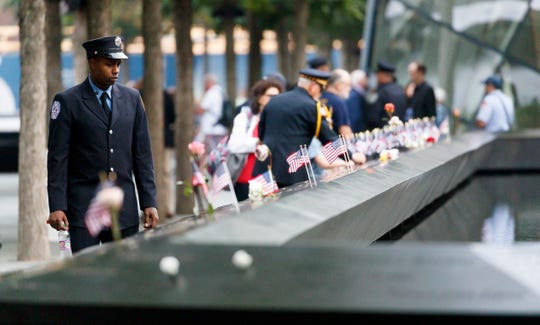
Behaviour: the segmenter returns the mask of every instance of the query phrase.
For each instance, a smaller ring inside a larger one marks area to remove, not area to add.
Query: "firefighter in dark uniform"
[[[139,214],[142,209],[145,230],[156,227],[159,219],[157,210],[156,191],[152,153],[146,114],[143,102],[137,90],[116,84],[122,60],[128,57],[123,53],[122,40],[119,36],[109,36],[86,41],[82,46],[86,49],[90,75],[82,83],[55,95],[50,112],[47,164],[48,174],[48,195],[50,214],[47,222],[56,230],[69,230],[73,253],[100,243],[112,241],[111,228],[104,228],[97,237],[91,236],[85,224],[84,216],[100,182],[100,175],[106,174],[115,176],[115,182],[124,192],[123,204],[119,214],[119,220],[122,238],[133,235],[139,231]]]
[[[407,105],[407,98],[404,89],[396,83],[395,74],[395,69],[393,65],[380,61],[377,65],[376,78],[377,76],[377,87],[376,94],[371,94],[367,96],[368,106],[367,115],[368,129],[381,128],[388,123],[390,118],[384,108],[385,104],[390,103],[394,104],[394,111],[393,116],[397,116],[401,121],[405,121]]]
[[[273,97],[268,103],[261,114],[258,129],[259,138],[262,144],[258,146],[256,153],[258,160],[256,166],[256,172],[265,172],[268,168],[268,162],[260,160],[270,159],[273,173],[279,188],[308,180],[306,171],[302,167],[292,174],[288,172],[289,165],[286,160],[288,156],[300,149],[300,145],[309,145],[313,137],[318,133],[318,137],[323,144],[335,140],[338,136],[331,128],[321,112],[321,119],[318,115],[318,110],[321,106],[318,100],[330,76],[329,72],[312,69],[305,69],[300,71],[297,86],[288,91]],[[365,156],[358,152],[351,156],[356,163],[361,164],[365,162]],[[317,132],[318,121],[320,126]]]

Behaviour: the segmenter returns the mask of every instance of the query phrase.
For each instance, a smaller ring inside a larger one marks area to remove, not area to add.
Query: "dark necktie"
[[[110,118],[110,109],[107,103],[108,95],[106,92],[102,92],[101,97],[100,95],[101,105],[103,109],[106,114],[106,116]]]

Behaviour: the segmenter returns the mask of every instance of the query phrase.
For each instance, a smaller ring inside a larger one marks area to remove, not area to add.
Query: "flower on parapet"
[[[388,122],[389,125],[392,126],[402,126],[403,124],[403,123],[399,118],[398,116],[392,116]]]
[[[259,201],[263,199],[263,184],[259,182],[249,182],[249,192],[248,196],[251,201]]]
[[[199,157],[205,154],[205,146],[203,143],[196,141],[194,141],[188,144],[188,149],[193,156]]]
[[[204,162],[203,156],[206,152],[205,148],[205,144],[198,141],[193,141],[188,144],[188,149],[191,155],[190,159],[192,167],[192,183],[191,181],[192,186],[203,186],[206,193],[206,181],[207,181],[206,177],[203,173],[205,160]]]
[[[394,160],[398,158],[399,156],[399,150],[395,148],[391,149],[387,149],[383,150],[380,154],[379,159],[381,162],[385,162],[390,160]]]
[[[184,191],[184,195],[194,195],[195,202],[194,213],[195,217],[200,215],[213,212],[213,208],[208,199],[208,188],[207,183],[208,179],[205,173],[206,168],[205,166],[206,162],[204,158],[205,152],[205,144],[197,141],[194,141],[188,144],[188,149],[191,155],[190,160],[192,168],[192,173],[191,182],[184,182],[185,186]]]
[[[384,106],[384,110],[385,110],[389,118],[392,117],[393,114],[395,110],[395,107],[393,103],[386,103]]]

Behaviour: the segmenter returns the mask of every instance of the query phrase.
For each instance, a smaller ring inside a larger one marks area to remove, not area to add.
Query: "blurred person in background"
[[[340,69],[334,69],[332,72],[325,89],[322,93],[320,100],[331,110],[332,123],[333,129],[339,134],[343,135],[347,139],[351,139],[353,136],[346,100],[349,96],[351,89],[351,79],[350,75],[346,70]]]
[[[320,98],[321,102],[325,104],[331,113],[332,127],[336,133],[344,136],[344,139],[351,139],[354,135],[351,127],[346,100],[349,96],[351,89],[351,79],[350,75],[346,70],[340,69],[334,69],[332,72],[325,89],[322,93]],[[322,176],[325,170],[336,167],[346,166],[348,164],[342,159],[337,159],[331,163],[325,158],[322,152],[323,145],[318,138],[314,137],[308,147],[310,158],[314,164],[313,168],[316,176]],[[355,164],[351,162],[352,166]]]
[[[368,95],[368,108],[366,113],[369,131],[375,128],[381,128],[389,122],[390,118],[384,108],[387,103],[391,103],[394,104],[394,111],[393,116],[397,116],[401,121],[405,121],[405,116],[407,105],[407,98],[405,92],[402,87],[398,85],[395,76],[395,67],[387,62],[379,61],[377,65],[376,77],[377,79],[377,85],[375,94]]]
[[[430,118],[436,116],[436,102],[435,93],[433,87],[425,80],[425,76],[427,69],[425,65],[418,61],[414,61],[408,64],[408,72],[410,80],[405,90],[407,97],[407,107],[408,113],[405,121],[411,118],[422,118],[426,117]]]
[[[476,125],[479,128],[489,132],[503,132],[508,131],[512,128],[514,121],[515,110],[512,98],[501,91],[502,87],[502,80],[500,76],[496,75],[492,75],[483,81],[485,88],[485,94],[481,102],[475,119]]]
[[[238,178],[234,184],[234,189],[238,201],[242,201],[248,199],[249,189],[249,180],[258,175],[253,173],[254,166],[256,160],[254,152],[259,141],[258,130],[259,117],[264,108],[271,98],[283,92],[283,83],[272,78],[258,80],[250,89],[250,105],[243,107],[239,114],[236,115],[228,143],[228,147],[231,153],[247,153],[247,158]]]
[[[218,123],[222,113],[225,94],[222,88],[218,83],[217,75],[209,73],[204,76],[204,93],[200,102],[195,105],[195,112],[198,124],[198,129],[196,132],[195,140],[205,144],[207,153],[214,149],[222,138],[228,134],[228,129],[224,126]]]
[[[358,69],[351,72],[351,90],[347,99],[346,102],[350,120],[350,125],[353,133],[363,132],[367,129],[366,118],[366,108],[367,104],[366,99],[366,91],[368,84],[367,74],[362,70]]]
[[[298,170],[289,174],[289,165],[287,157],[300,150],[300,146],[308,146],[313,137],[317,136],[323,144],[338,139],[338,134],[332,130],[326,119],[320,119],[320,131],[317,135],[318,115],[319,109],[318,101],[331,73],[314,69],[304,69],[299,71],[299,76],[296,87],[274,97],[270,100],[261,114],[259,125],[259,137],[262,142],[256,149],[256,156],[258,160],[255,167],[255,172],[261,173],[268,170],[268,163],[263,162],[268,158],[272,159],[271,163],[276,182],[280,188],[308,180],[307,173]],[[365,161],[365,155],[355,153],[350,156],[357,163],[362,165]]]
[[[449,118],[449,110],[446,106],[445,104],[446,100],[446,92],[443,88],[439,87],[435,87],[434,91],[437,103],[436,108],[436,125],[439,127],[443,121],[447,118]]]
[[[281,84],[283,91],[287,90],[288,88],[288,83],[286,79],[281,73],[277,72],[273,72],[266,75],[261,79],[266,80],[273,80],[278,82]],[[252,99],[250,94],[246,100],[235,108],[235,114],[236,114],[240,113],[244,106],[245,107],[250,107],[251,101]]]

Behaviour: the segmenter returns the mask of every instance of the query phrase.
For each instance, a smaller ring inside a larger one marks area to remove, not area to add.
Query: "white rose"
[[[253,261],[253,257],[244,250],[238,250],[233,254],[232,258],[232,262],[234,266],[238,268],[243,270],[247,269],[252,265]]]
[[[249,182],[249,195],[248,193],[249,198],[253,201],[261,200],[263,196],[263,186],[261,183],[257,182]]]
[[[162,272],[167,275],[171,276],[175,276],[178,274],[180,263],[178,259],[176,257],[172,256],[165,256],[160,260],[159,267],[161,271]]]

